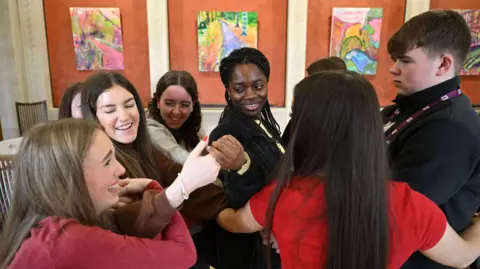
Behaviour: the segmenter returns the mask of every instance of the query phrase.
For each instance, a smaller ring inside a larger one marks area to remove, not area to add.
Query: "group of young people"
[[[480,205],[480,119],[461,90],[457,73],[465,58],[472,39],[463,17],[454,11],[437,10],[423,13],[410,19],[388,41],[388,50],[394,63],[390,70],[398,94],[393,105],[381,110],[374,87],[361,75],[347,71],[344,61],[335,57],[320,60],[307,67],[308,76],[296,85],[290,123],[282,134],[268,103],[269,61],[260,51],[249,47],[235,50],[220,63],[220,79],[225,88],[226,105],[217,126],[207,138],[203,132],[197,86],[193,77],[186,71],[169,71],[159,80],[146,114],[136,88],[120,73],[98,72],[67,90],[62,101],[58,120],[36,126],[25,136],[15,162],[13,200],[0,237],[0,268],[210,268],[333,268],[337,269],[436,268],[465,268],[480,256],[480,221],[473,217]]]

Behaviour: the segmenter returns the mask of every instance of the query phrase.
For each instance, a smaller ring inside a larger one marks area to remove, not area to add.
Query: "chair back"
[[[39,101],[41,102],[27,103],[16,102],[17,117],[18,119],[20,134],[21,136],[32,127],[37,124],[48,120],[48,114],[47,105],[46,101]]]
[[[0,226],[2,226],[3,220],[7,212],[10,207],[11,198],[12,194],[12,188],[13,178],[12,174],[13,168],[13,163],[14,155],[0,155]]]

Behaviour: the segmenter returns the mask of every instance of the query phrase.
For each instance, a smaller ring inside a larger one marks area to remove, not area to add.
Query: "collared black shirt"
[[[461,95],[433,107],[415,119],[397,133],[389,146],[389,152],[394,180],[406,182],[415,190],[424,194],[438,205],[443,210],[451,226],[458,232],[467,228],[473,215],[480,206],[480,118],[465,95]],[[393,119],[394,126],[401,123],[417,111],[449,92],[458,88],[460,80],[456,77],[449,80],[408,96],[396,96],[393,106],[385,108],[382,112],[384,119],[388,120],[397,107],[401,113]],[[402,268],[413,269],[431,269],[450,268],[435,263],[419,253],[414,253]]]

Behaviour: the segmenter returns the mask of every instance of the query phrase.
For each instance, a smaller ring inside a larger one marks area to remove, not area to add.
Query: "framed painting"
[[[480,75],[480,10],[463,9],[465,10],[454,10],[461,14],[467,23],[470,29],[472,37],[472,42],[468,53],[465,61],[459,72],[460,75]]]
[[[258,32],[258,17],[256,12],[233,12],[211,11],[199,11],[197,18],[198,50],[198,67],[200,72],[218,72],[220,63],[222,59],[230,54],[233,50],[244,47],[252,47],[257,48]]]
[[[121,22],[119,8],[97,8],[71,7],[70,12],[71,22],[77,70],[93,70],[97,69],[110,70],[124,70],[124,63]]]
[[[339,57],[345,61],[348,70],[357,72],[366,75],[375,75],[377,70],[378,56],[378,51],[380,43],[380,35],[381,31],[383,8],[333,8],[330,43],[330,50],[329,55]]]

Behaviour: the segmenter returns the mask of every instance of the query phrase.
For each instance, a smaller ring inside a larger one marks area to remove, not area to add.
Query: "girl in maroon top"
[[[36,126],[25,136],[15,162],[14,172],[13,199],[0,240],[0,268],[159,268],[187,268],[195,263],[196,257],[195,249],[188,230],[181,216],[175,211],[165,193],[157,182],[145,178],[119,179],[125,172],[124,167],[115,159],[115,149],[109,137],[92,121],[73,119],[65,119]],[[208,142],[202,141],[192,152],[182,170],[186,175],[196,173],[197,186],[211,183],[216,179],[220,166],[211,155],[198,157]],[[124,205],[119,204],[119,195],[139,195],[139,201]]]
[[[372,269],[399,268],[411,254],[417,251],[438,262],[450,266],[465,268],[480,255],[480,222],[476,220],[460,237],[449,226],[444,215],[435,204],[419,193],[412,190],[405,184],[386,180],[389,176],[387,159],[378,100],[373,86],[363,77],[353,72],[323,72],[306,78],[295,87],[291,138],[285,155],[274,174],[276,179],[251,198],[248,204],[236,212],[232,209],[221,213],[218,218],[219,224],[229,231],[240,233],[250,233],[266,228],[267,235],[271,230],[278,243],[283,269],[300,268]]]

